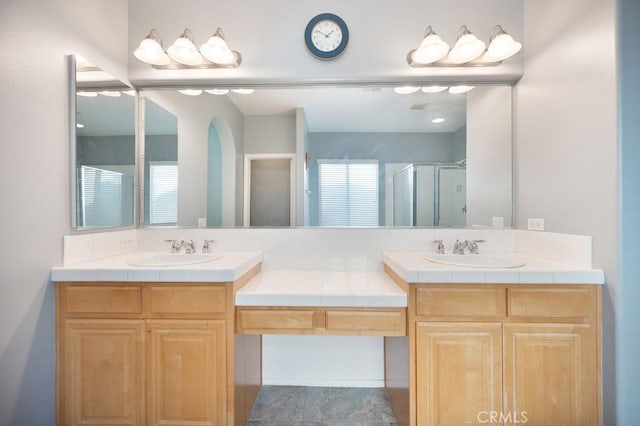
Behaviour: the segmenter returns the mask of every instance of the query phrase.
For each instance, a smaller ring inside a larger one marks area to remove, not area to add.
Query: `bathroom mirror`
[[[141,98],[159,105],[177,118],[177,160],[180,179],[178,189],[177,224],[181,226],[416,226],[512,226],[511,85],[479,85],[464,94],[434,93],[420,90],[407,94],[398,94],[390,85],[358,85],[352,86],[281,87],[258,88],[250,94],[215,89],[188,91],[144,89]],[[145,131],[145,138],[152,136],[150,131]],[[146,215],[143,223],[151,223]]]
[[[71,99],[71,160],[72,225],[79,230],[91,229],[129,227],[134,225],[135,206],[135,90],[117,80],[103,70],[78,55],[74,55],[69,58],[71,74],[70,84],[72,88]]]

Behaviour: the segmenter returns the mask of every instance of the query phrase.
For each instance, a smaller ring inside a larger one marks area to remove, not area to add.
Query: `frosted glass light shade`
[[[86,97],[94,97],[98,96],[98,93],[96,92],[83,91],[79,91],[75,93],[79,96]]]
[[[251,94],[256,90],[252,89],[239,88],[237,89],[232,89],[232,92],[239,94],[246,95]]]
[[[109,97],[119,97],[121,96],[121,92],[119,91],[109,90],[105,90],[107,91],[103,91],[97,92],[101,95]]]
[[[167,52],[170,58],[179,63],[186,65],[194,66],[202,63],[203,61],[202,57],[195,47],[186,30],[167,50]]]
[[[449,62],[453,64],[461,64],[472,61],[480,56],[484,51],[486,46],[485,43],[478,39],[463,26],[463,32],[456,42],[453,48],[446,57],[446,62]]]
[[[229,90],[227,89],[208,89],[204,91],[206,92],[213,95],[225,95],[229,93]]]
[[[420,88],[419,87],[409,86],[402,86],[400,87],[396,87],[394,88],[394,92],[398,94],[411,94],[416,92],[420,90]]]
[[[453,86],[449,88],[449,93],[454,94],[462,94],[470,91],[474,89],[476,87],[474,86],[458,85],[460,86]]]
[[[412,54],[412,60],[418,64],[424,65],[439,61],[446,56],[449,51],[449,45],[441,40],[441,39],[429,26],[426,31],[425,37],[418,48]]]
[[[139,46],[134,52],[134,56],[141,61],[153,65],[161,66],[168,65],[171,60],[168,55],[164,52],[160,43],[152,37],[151,39],[151,34],[141,42]]]
[[[210,37],[207,42],[200,47],[200,52],[202,56],[211,62],[223,65],[230,65],[236,62],[236,58],[233,52],[229,48],[223,36],[223,34],[220,28],[218,28],[215,34]]]
[[[448,87],[446,86],[426,86],[421,88],[422,92],[427,93],[439,93],[444,91],[448,89]]]
[[[520,51],[522,47],[521,43],[515,41],[509,34],[502,32],[493,38],[487,50],[482,57],[482,62],[497,62],[502,61],[514,55]]]
[[[203,91],[200,89],[182,89],[184,90],[179,90],[179,92],[185,95],[192,96],[197,96],[201,94],[202,94]]]

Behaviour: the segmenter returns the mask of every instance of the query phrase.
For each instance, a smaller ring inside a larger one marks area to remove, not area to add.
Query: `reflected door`
[[[248,160],[249,187],[244,189],[249,196],[245,200],[245,225],[260,227],[283,226],[291,226],[293,200],[292,195],[293,164],[291,158],[254,158]]]
[[[439,177],[438,182],[438,199],[439,203],[438,214],[438,226],[466,226],[466,169],[462,168],[444,168],[440,167],[438,173]]]

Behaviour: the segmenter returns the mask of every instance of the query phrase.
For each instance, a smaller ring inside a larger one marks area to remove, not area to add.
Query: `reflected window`
[[[149,224],[166,224],[177,223],[177,200],[178,178],[178,167],[177,162],[150,162],[149,167],[149,185],[150,191],[149,198],[150,202],[149,209]]]
[[[319,196],[319,226],[378,226],[379,222],[378,215],[378,160],[318,160]]]
[[[88,228],[113,227],[130,226],[133,215],[133,177],[117,170],[118,166],[105,166],[95,167],[83,165],[79,167],[78,194],[78,226]]]

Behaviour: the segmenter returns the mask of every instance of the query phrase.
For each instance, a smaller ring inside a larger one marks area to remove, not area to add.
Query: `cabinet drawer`
[[[404,336],[406,333],[406,309],[398,309],[391,311],[378,311],[374,310],[352,311],[326,310],[326,330],[332,332],[338,332],[343,331],[346,335],[353,331],[353,334],[381,335],[392,336]]]
[[[416,289],[416,315],[421,317],[450,318],[457,320],[467,320],[471,318],[491,318],[504,317],[506,313],[506,291],[505,287],[487,286],[476,286],[471,285],[458,287],[420,287]]]
[[[226,312],[227,300],[227,291],[225,287],[212,285],[206,286],[166,286],[156,286],[148,288],[148,295],[145,300],[147,310],[152,314],[223,314]]]
[[[266,309],[239,309],[238,314],[237,325],[239,333],[258,334],[308,334],[314,330],[314,317],[318,317],[313,309],[278,309],[274,310]]]
[[[90,313],[105,313],[136,314],[141,313],[141,288],[137,286],[79,286],[69,285],[64,288],[66,307],[66,312],[71,314]]]
[[[508,310],[510,318],[542,318],[581,322],[589,321],[596,311],[595,302],[596,298],[595,291],[591,288],[582,287],[572,288],[539,288],[508,288]]]

